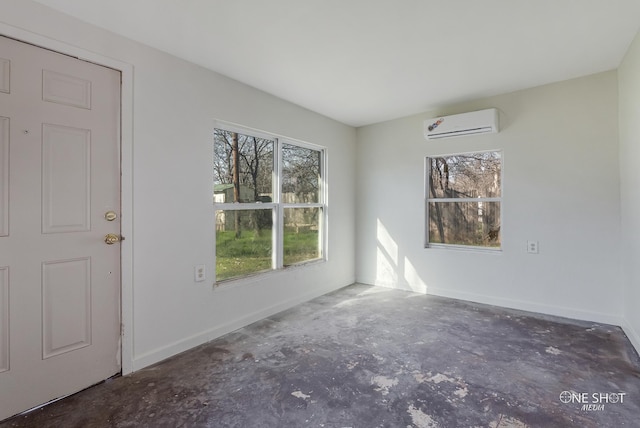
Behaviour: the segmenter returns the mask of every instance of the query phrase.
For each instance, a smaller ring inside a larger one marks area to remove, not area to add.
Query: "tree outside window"
[[[430,157],[426,159],[427,187],[426,209],[427,213],[427,246],[436,246],[443,245],[499,249],[501,245],[501,213],[502,185],[501,180],[502,158],[499,150],[475,153]]]
[[[258,136],[226,129],[214,129],[214,197],[216,232],[216,277],[218,281],[285,267],[309,261],[322,259],[324,242],[322,238],[325,212],[322,174],[324,150],[267,135]]]

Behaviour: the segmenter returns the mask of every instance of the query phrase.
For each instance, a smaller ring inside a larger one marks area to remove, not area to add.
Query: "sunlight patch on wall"
[[[393,287],[397,286],[398,280],[398,247],[396,243],[378,218],[377,225],[376,278],[376,284]]]
[[[427,284],[422,280],[414,266],[406,256],[404,259],[404,278],[407,283],[412,291],[420,293],[427,293]]]

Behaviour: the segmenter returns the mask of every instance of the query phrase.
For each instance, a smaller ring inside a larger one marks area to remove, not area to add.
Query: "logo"
[[[432,131],[440,125],[444,120],[444,118],[439,118],[435,123],[431,124],[428,128],[429,131]]]
[[[565,404],[567,404],[571,402],[572,398],[572,393],[568,391],[563,391],[560,395],[560,401]]]
[[[569,391],[562,391],[559,396],[559,400],[564,404],[575,404],[580,405],[583,411],[600,411],[604,410],[606,404],[623,404],[625,399],[626,393],[622,392],[597,392],[593,393]]]

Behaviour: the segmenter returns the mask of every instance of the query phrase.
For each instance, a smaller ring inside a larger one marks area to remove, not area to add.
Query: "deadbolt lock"
[[[116,212],[112,211],[107,211],[104,216],[107,221],[114,221],[117,217],[117,216]]]
[[[110,233],[106,235],[105,236],[104,240],[106,244],[111,245],[112,245],[124,239],[124,238],[121,237],[115,234]]]

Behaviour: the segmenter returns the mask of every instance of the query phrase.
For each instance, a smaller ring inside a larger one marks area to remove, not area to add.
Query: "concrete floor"
[[[17,427],[371,427],[493,427],[640,427],[640,359],[620,328],[532,314],[454,300],[360,285],[355,285],[298,306],[128,376],[116,378],[35,411],[1,423],[0,428]]]

